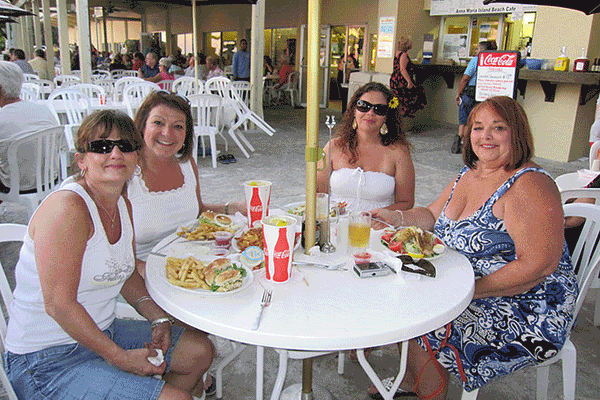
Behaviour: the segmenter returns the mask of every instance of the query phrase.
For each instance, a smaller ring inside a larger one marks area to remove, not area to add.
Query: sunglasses
[[[140,149],[140,146],[129,141],[121,139],[122,140],[109,140],[103,139],[101,140],[96,140],[88,143],[88,147],[87,148],[88,152],[100,154],[107,154],[112,152],[116,145],[120,151],[124,153],[128,153],[136,151]]]
[[[370,110],[373,109],[374,113],[380,116],[384,116],[387,115],[388,109],[388,105],[386,104],[372,104],[364,100],[358,100],[356,104],[356,109],[361,112],[366,113]]]
[[[191,103],[189,99],[185,96],[179,93],[172,92],[162,89],[159,89],[154,91],[154,93],[155,93],[162,96],[162,97],[169,96],[176,96],[181,98],[185,101],[186,101],[189,106]]]

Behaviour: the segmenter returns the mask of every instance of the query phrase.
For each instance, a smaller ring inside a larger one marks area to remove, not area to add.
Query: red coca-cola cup
[[[296,232],[297,219],[286,216],[272,216],[270,217],[265,217],[261,220],[262,224],[264,243],[264,254],[266,279],[273,282],[280,283],[286,282],[290,279],[292,270],[292,262]]]
[[[271,192],[271,182],[260,180],[244,181],[245,194],[247,206],[248,226],[249,228],[256,227],[261,220],[268,215]]]

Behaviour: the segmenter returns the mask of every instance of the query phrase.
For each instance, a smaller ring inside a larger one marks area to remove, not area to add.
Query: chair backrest
[[[132,70],[126,70],[123,72],[123,76],[126,77],[138,77],[138,71]]]
[[[155,83],[147,81],[140,82],[135,82],[128,85],[124,88],[123,93],[123,99],[130,117],[134,118],[136,110],[141,104],[148,94],[156,90],[161,90],[161,88]]]
[[[232,81],[230,85],[230,90],[234,90],[242,101],[249,107],[250,103],[251,83],[244,81]]]
[[[583,225],[581,233],[572,255],[572,265],[577,271],[577,279],[580,292],[577,298],[574,313],[574,318],[569,329],[569,333],[583,304],[586,293],[591,283],[598,275],[600,268],[600,246],[597,242],[600,232],[600,206],[584,203],[572,203],[563,206],[565,217],[582,217],[586,219]]]
[[[40,79],[38,75],[34,74],[24,73],[23,76],[24,81],[26,82],[32,80],[38,80]]]
[[[125,76],[118,79],[114,82],[113,97],[115,101],[120,101],[122,96],[123,91],[126,86],[132,83],[139,82],[146,82],[142,78],[130,76]]]
[[[21,89],[20,98],[21,100],[34,101],[40,99],[40,86],[37,84],[30,81],[25,81],[27,82],[23,82]]]
[[[233,70],[232,65],[227,65],[229,66],[224,66],[223,71],[226,75],[228,77],[234,76],[233,75]]]
[[[95,77],[102,77],[106,79],[110,79],[111,77],[110,71],[97,69],[92,71],[92,78]]]
[[[72,74],[70,75],[57,75],[53,80],[54,83],[56,87],[63,87],[65,88],[69,86],[73,85],[77,83],[81,83],[81,79],[77,76]]]
[[[114,79],[98,79],[93,81],[94,84],[99,86],[103,88],[108,96],[113,96],[115,81]]]
[[[596,160],[600,159],[599,155],[600,151],[600,141],[598,141],[593,143],[594,144],[590,147],[589,158],[589,169],[592,170],[593,168],[593,161]]]
[[[229,91],[229,86],[231,82],[230,78],[222,77],[214,77],[207,80],[205,84],[205,93],[210,94],[217,94],[225,98],[230,98]]]
[[[81,76],[81,70],[71,70],[70,76],[71,75],[79,77]]]
[[[197,108],[196,132],[203,135],[212,134],[216,134],[219,129],[221,120],[220,116],[222,109],[222,97],[217,95],[207,94],[193,94],[188,97],[191,105]]]
[[[0,352],[4,354],[5,348],[4,344],[6,336],[7,326],[7,320],[10,316],[10,305],[14,298],[6,275],[4,266],[0,262],[0,291],[2,298],[4,307],[0,307]],[[0,224],[0,243],[11,242],[22,242],[27,231],[27,226],[18,224],[7,224]],[[0,380],[2,384],[2,388],[10,400],[18,400],[18,399],[6,374],[3,366],[0,362]],[[4,315],[4,308],[7,312],[7,315]]]
[[[40,80],[30,81],[30,83],[34,83],[39,85],[40,87],[40,95],[42,99],[45,99],[55,90],[56,86],[53,81],[45,79],[38,79]]]
[[[565,204],[568,200],[580,198],[591,198],[595,200],[594,203],[596,204],[600,204],[600,188],[577,188],[575,189],[565,189],[560,192],[562,203]]]
[[[188,96],[194,94],[200,94],[204,93],[204,82],[198,79],[198,90],[195,89],[195,77],[182,76],[176,79],[173,83],[172,90],[173,92],[187,97]]]
[[[0,194],[0,200],[12,202],[23,203],[34,208],[51,192],[56,188],[59,183],[57,179],[59,175],[59,151],[64,135],[64,129],[61,125],[38,131],[12,141],[8,148],[8,164],[10,172],[10,191],[6,194]],[[35,186],[35,193],[21,194],[21,181],[23,176],[33,178],[35,182],[28,183]]]
[[[48,98],[51,109],[56,118],[60,121],[59,113],[63,113],[66,115],[68,124],[80,124],[83,119],[88,113],[90,109],[89,97],[81,91],[68,88],[55,90]]]
[[[102,86],[95,84],[89,84],[79,83],[69,87],[69,89],[78,90],[84,93],[87,97],[91,99],[98,98],[102,95],[107,95],[106,90]]]
[[[127,70],[120,69],[116,69],[111,71],[110,72],[110,77],[113,79],[118,79],[125,76],[124,72]]]
[[[172,88],[173,86],[174,80],[162,80],[158,82],[158,86],[162,89],[167,91],[172,92]]]

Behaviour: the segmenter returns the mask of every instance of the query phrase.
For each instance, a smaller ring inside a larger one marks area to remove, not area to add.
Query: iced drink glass
[[[261,220],[262,224],[264,243],[264,249],[265,271],[266,279],[273,282],[282,283],[286,282],[290,279],[292,270],[292,258],[294,247],[297,221],[295,218],[286,216],[273,216],[269,217],[265,217]]]
[[[370,236],[371,214],[368,212],[356,212],[350,214],[348,224],[348,244],[355,249],[366,249],[369,245]]]
[[[255,227],[256,223],[268,215],[271,192],[271,182],[262,180],[253,180],[244,182],[245,195],[247,207],[248,227],[250,228]]]

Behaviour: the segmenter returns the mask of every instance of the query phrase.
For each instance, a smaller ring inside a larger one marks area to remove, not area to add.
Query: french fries
[[[190,228],[182,227],[180,231],[177,232],[177,235],[185,238],[191,241],[197,241],[214,240],[214,233],[217,231],[227,231],[233,234],[236,232],[232,228],[226,227],[221,227],[210,224],[200,223],[196,228]]]
[[[241,234],[240,238],[235,238],[240,252],[245,250],[248,247],[253,246],[257,246],[263,250],[263,237],[262,228],[252,228]]]
[[[181,259],[173,257],[167,257],[166,262],[167,279],[171,284],[186,288],[194,289],[199,288],[210,290],[210,286],[204,281],[204,270],[207,266],[207,265],[191,256],[185,259]]]

